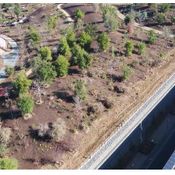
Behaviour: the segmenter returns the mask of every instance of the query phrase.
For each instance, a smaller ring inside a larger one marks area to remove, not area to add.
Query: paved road
[[[112,154],[123,142],[132,132],[147,116],[155,107],[168,93],[174,86],[175,84],[175,72],[169,79],[165,81],[145,103],[124,123],[122,127],[118,129],[98,148],[97,148],[96,152],[92,154],[90,158],[84,163],[82,165],[79,169],[98,169]]]

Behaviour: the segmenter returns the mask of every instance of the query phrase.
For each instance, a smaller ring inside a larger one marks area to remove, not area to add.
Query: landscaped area
[[[175,31],[173,18],[175,13],[175,6],[171,3],[165,7],[160,4],[156,7],[152,4],[139,4],[135,7],[132,3],[132,10],[125,10],[131,8],[124,5],[108,4],[0,4],[0,74],[0,145],[0,169],[45,169],[78,168],[83,161],[105,140],[116,127],[120,127],[128,117],[153,91],[163,81],[174,71],[175,41],[174,37]],[[149,12],[145,18],[140,22],[133,12],[140,11]],[[119,11],[126,17],[122,20]],[[145,25],[150,29],[144,29]]]

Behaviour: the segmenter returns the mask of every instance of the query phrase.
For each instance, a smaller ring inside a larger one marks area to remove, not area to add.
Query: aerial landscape
[[[50,3],[35,3],[0,3],[0,169],[174,169],[175,164],[172,160],[175,156],[175,74],[175,4],[171,3],[143,3],[121,4],[66,3],[62,4]]]

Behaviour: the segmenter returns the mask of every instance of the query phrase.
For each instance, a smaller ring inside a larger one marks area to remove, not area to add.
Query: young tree
[[[76,80],[74,83],[74,92],[75,96],[76,96],[81,100],[85,100],[87,96],[87,87],[86,86],[85,81],[81,80]]]
[[[65,37],[63,37],[60,39],[59,48],[58,50],[60,54],[68,58],[70,58],[71,54],[70,48],[67,41]]]
[[[73,29],[74,28],[69,27],[68,29],[67,27],[65,34],[67,42],[70,48],[71,47],[72,47],[76,41],[76,35]]]
[[[157,38],[157,37],[156,33],[152,30],[150,31],[149,31],[147,35],[148,35],[148,43],[150,44],[154,44],[156,42]]]
[[[18,161],[16,159],[12,158],[0,158],[0,168],[1,170],[5,170],[18,169]]]
[[[78,8],[75,12],[75,15],[74,13],[76,21],[81,20],[83,19],[85,15],[84,12],[79,9]]]
[[[22,115],[29,114],[31,114],[33,111],[34,106],[34,102],[31,96],[29,95],[21,95],[18,101],[18,106],[22,113]]]
[[[128,80],[132,72],[132,70],[130,66],[126,65],[124,65],[123,70],[123,78],[124,80]]]
[[[18,20],[19,18],[20,13],[21,15],[21,9],[19,5],[20,4],[15,4],[14,7],[14,13],[16,16]]]
[[[126,55],[129,56],[133,53],[132,52],[134,47],[132,41],[128,41],[125,43]]]
[[[100,34],[97,39],[98,42],[101,50],[105,51],[109,48],[110,44],[110,39],[107,34],[103,32],[103,33]]]
[[[93,24],[86,24],[85,28],[85,32],[89,34],[92,38],[95,38],[96,37],[97,29],[97,25]]]
[[[56,76],[56,72],[54,67],[51,63],[44,60],[43,61],[39,60],[35,63],[35,67],[36,71],[35,69],[36,74],[41,82],[48,84],[49,84],[54,80]]]
[[[62,55],[60,55],[55,62],[55,69],[57,73],[57,76],[64,76],[68,74],[68,69],[70,64],[69,63],[68,59]]]
[[[146,47],[145,43],[142,43],[142,42],[137,45],[138,50],[138,54],[141,55],[144,53]]]
[[[49,16],[48,19],[47,23],[49,31],[55,30],[58,23],[58,16],[54,15],[53,16]]]
[[[91,41],[92,43],[92,38],[88,33],[84,32],[82,32],[79,38],[79,42],[80,46],[81,46],[86,50],[88,50],[90,47]]]
[[[30,27],[29,30],[29,35],[28,33],[30,40],[33,42],[31,43],[35,45],[39,44],[40,40],[41,40],[41,36],[40,35],[36,29],[32,27]]]
[[[72,49],[73,58],[72,63],[74,65],[78,65],[81,69],[88,68],[86,67],[90,66],[92,59],[90,55],[82,48],[78,45],[76,43]]]
[[[52,60],[52,56],[51,49],[48,47],[41,47],[39,51],[40,54],[42,59],[47,61],[51,61]]]
[[[161,13],[159,13],[158,15],[157,13],[156,20],[159,24],[161,24],[165,22],[165,14]]]
[[[20,94],[28,93],[29,89],[30,85],[31,87],[32,81],[28,79],[25,73],[25,71],[21,71],[17,76],[16,81],[14,83],[15,86],[18,91],[19,95]]]

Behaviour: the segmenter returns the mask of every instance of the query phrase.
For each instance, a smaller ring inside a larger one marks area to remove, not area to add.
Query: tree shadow
[[[68,103],[73,103],[74,102],[73,98],[74,97],[67,92],[65,91],[56,91],[58,92],[54,92],[53,91],[54,95],[58,96],[56,97]]]
[[[17,119],[21,117],[22,116],[21,111],[17,110],[16,111],[12,111],[2,112],[0,114],[0,119],[1,121],[10,120]]]

